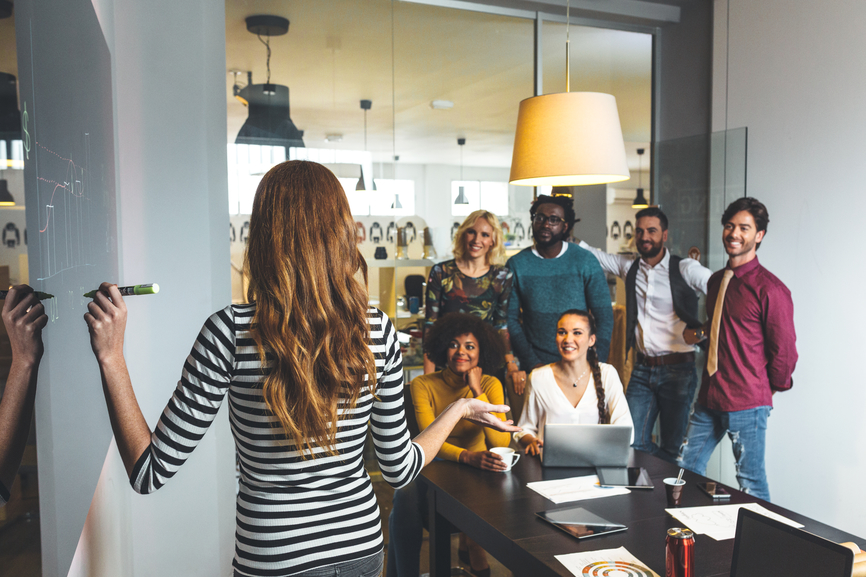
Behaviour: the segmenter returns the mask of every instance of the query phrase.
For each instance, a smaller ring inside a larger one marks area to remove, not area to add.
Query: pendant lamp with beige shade
[[[609,94],[590,92],[570,92],[569,49],[570,1],[566,13],[566,92],[536,96],[520,102],[510,176],[510,184],[525,186],[573,186],[619,182],[629,179],[624,142],[615,97]]]

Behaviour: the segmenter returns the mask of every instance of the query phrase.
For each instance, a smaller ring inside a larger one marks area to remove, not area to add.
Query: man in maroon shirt
[[[681,448],[679,459],[681,466],[704,475],[711,454],[726,432],[732,442],[740,489],[765,500],[770,498],[764,463],[766,426],[775,392],[790,389],[797,357],[793,319],[793,305],[790,292],[780,280],[760,265],[755,253],[765,235],[769,220],[766,207],[754,198],[741,198],[731,204],[722,216],[724,246],[729,258],[727,267],[713,274],[708,283],[706,307],[709,319],[703,328],[684,330],[685,342],[692,343],[710,337],[707,365],[703,373],[701,388],[690,419],[687,436]]]

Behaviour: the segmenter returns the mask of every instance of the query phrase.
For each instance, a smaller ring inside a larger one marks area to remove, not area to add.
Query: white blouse
[[[573,407],[556,382],[551,364],[535,369],[529,376],[527,399],[518,423],[523,431],[514,433],[514,440],[519,441],[526,433],[543,440],[543,431],[545,423],[566,424],[595,424],[599,423],[598,401],[592,372],[584,393],[576,406]],[[610,415],[611,424],[632,426],[632,443],[634,440],[633,423],[619,376],[615,368],[611,364],[599,363],[607,411]]]

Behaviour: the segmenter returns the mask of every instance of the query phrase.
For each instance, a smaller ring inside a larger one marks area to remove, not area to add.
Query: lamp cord
[[[395,27],[394,0],[391,0],[391,45],[392,67],[392,152],[394,172],[393,178],[396,182],[396,166],[397,158],[396,151],[396,100],[395,96],[396,92],[395,83]]]
[[[259,41],[266,46],[267,50],[267,58],[266,62],[267,68],[267,79],[266,83],[270,85],[270,75],[271,77],[270,69],[271,49],[269,45],[269,41],[270,37],[266,35],[267,41],[263,40],[262,39],[260,34],[257,34]]]
[[[566,21],[566,34],[567,38],[566,43],[566,93],[570,92],[570,0],[567,0]]]

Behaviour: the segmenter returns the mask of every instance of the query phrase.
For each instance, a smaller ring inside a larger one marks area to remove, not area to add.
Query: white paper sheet
[[[756,503],[734,504],[673,509],[665,509],[668,513],[684,524],[696,534],[705,534],[715,540],[725,540],[735,538],[738,512],[740,508],[746,508],[754,512],[768,517],[796,528],[802,528],[803,525],[772,512]]]
[[[580,577],[590,576],[595,577],[605,576],[610,577],[628,576],[633,577],[661,577],[627,551],[625,547],[613,549],[576,553],[555,556],[573,575]]]
[[[533,490],[557,504],[562,503],[627,494],[631,492],[627,488],[617,487],[609,487],[603,488],[598,485],[598,475],[590,475],[556,480],[527,483],[527,487]]]

